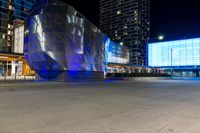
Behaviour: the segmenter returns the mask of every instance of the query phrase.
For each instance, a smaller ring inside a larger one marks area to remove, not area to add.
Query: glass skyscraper
[[[148,40],[150,27],[150,1],[148,0],[100,0],[100,29],[106,34],[114,41],[121,44],[122,45],[128,46],[130,50],[130,63],[133,65],[145,65],[146,63],[146,48]]]
[[[29,67],[26,62],[26,61],[23,56],[24,44],[24,22],[26,19],[31,9],[34,5],[36,1],[32,0],[0,0],[0,77],[7,77],[11,78],[24,75],[31,75],[35,73],[29,68]]]
[[[23,35],[20,35],[19,31],[23,31],[23,23],[26,19],[29,13],[35,2],[34,0],[1,0],[0,3],[0,52],[15,52],[16,49],[18,49],[14,47],[15,43],[14,40],[17,40],[19,43],[19,37],[23,38]],[[22,51],[24,50],[20,50],[20,54]],[[23,43],[21,40],[20,43]],[[15,44],[17,45],[19,45],[20,44]],[[16,32],[17,34],[14,33]],[[20,29],[17,29],[18,28]]]

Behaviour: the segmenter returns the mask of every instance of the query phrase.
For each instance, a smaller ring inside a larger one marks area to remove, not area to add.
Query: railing
[[[0,76],[0,81],[3,80],[34,80],[37,78],[34,76]]]

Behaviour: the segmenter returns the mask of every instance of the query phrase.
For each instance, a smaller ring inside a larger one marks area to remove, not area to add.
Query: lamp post
[[[142,62],[142,66],[144,66],[144,60],[142,56],[141,55]]]
[[[137,52],[135,53],[136,57],[138,66],[139,64],[139,58],[141,55],[141,53],[140,52]]]
[[[173,65],[172,62],[173,64],[172,58],[173,60],[173,52],[172,54],[173,50],[171,47],[171,75],[173,75],[173,68],[172,70]]]
[[[171,68],[172,66],[172,55],[173,49],[171,47]]]

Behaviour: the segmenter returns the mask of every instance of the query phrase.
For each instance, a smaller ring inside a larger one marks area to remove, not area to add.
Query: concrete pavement
[[[135,82],[116,81],[81,83],[49,82],[0,82],[0,133],[200,133],[200,81],[189,81],[185,80],[181,81],[177,80],[167,80],[165,81],[147,81]]]

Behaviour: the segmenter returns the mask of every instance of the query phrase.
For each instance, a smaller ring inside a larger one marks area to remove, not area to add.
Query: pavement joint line
[[[17,82],[11,85],[12,84],[8,84],[13,82],[4,82],[2,86],[1,84],[0,87],[7,87],[22,86],[31,86],[29,85],[34,86],[34,85],[36,86],[45,85],[49,85],[47,84],[52,85],[64,85],[62,84],[71,85],[76,85],[83,84],[87,84],[102,83],[100,82],[107,83],[117,83],[126,82],[130,83],[135,81],[114,81],[110,82],[102,81],[93,81],[89,82],[25,82],[17,83]]]
[[[4,87],[5,86],[5,87],[9,86],[13,87],[11,86],[17,86],[15,85],[20,86],[22,86],[27,85],[25,86],[36,85],[49,85],[47,84],[52,85],[65,85],[63,84],[70,85],[81,84],[85,84],[86,82],[36,82],[32,83],[22,82],[22,84],[16,83],[12,84],[12,85],[8,83],[10,82],[7,83],[3,83],[4,85],[0,85],[0,87]],[[86,83],[88,84],[97,83],[95,82],[88,82]]]
[[[161,133],[161,131],[162,131],[168,126],[180,118],[180,114],[178,115],[175,117],[173,117],[175,118],[165,124],[164,126],[159,129],[156,133]],[[193,106],[194,105],[189,105],[183,110],[179,112],[182,114],[188,110],[190,110]]]

